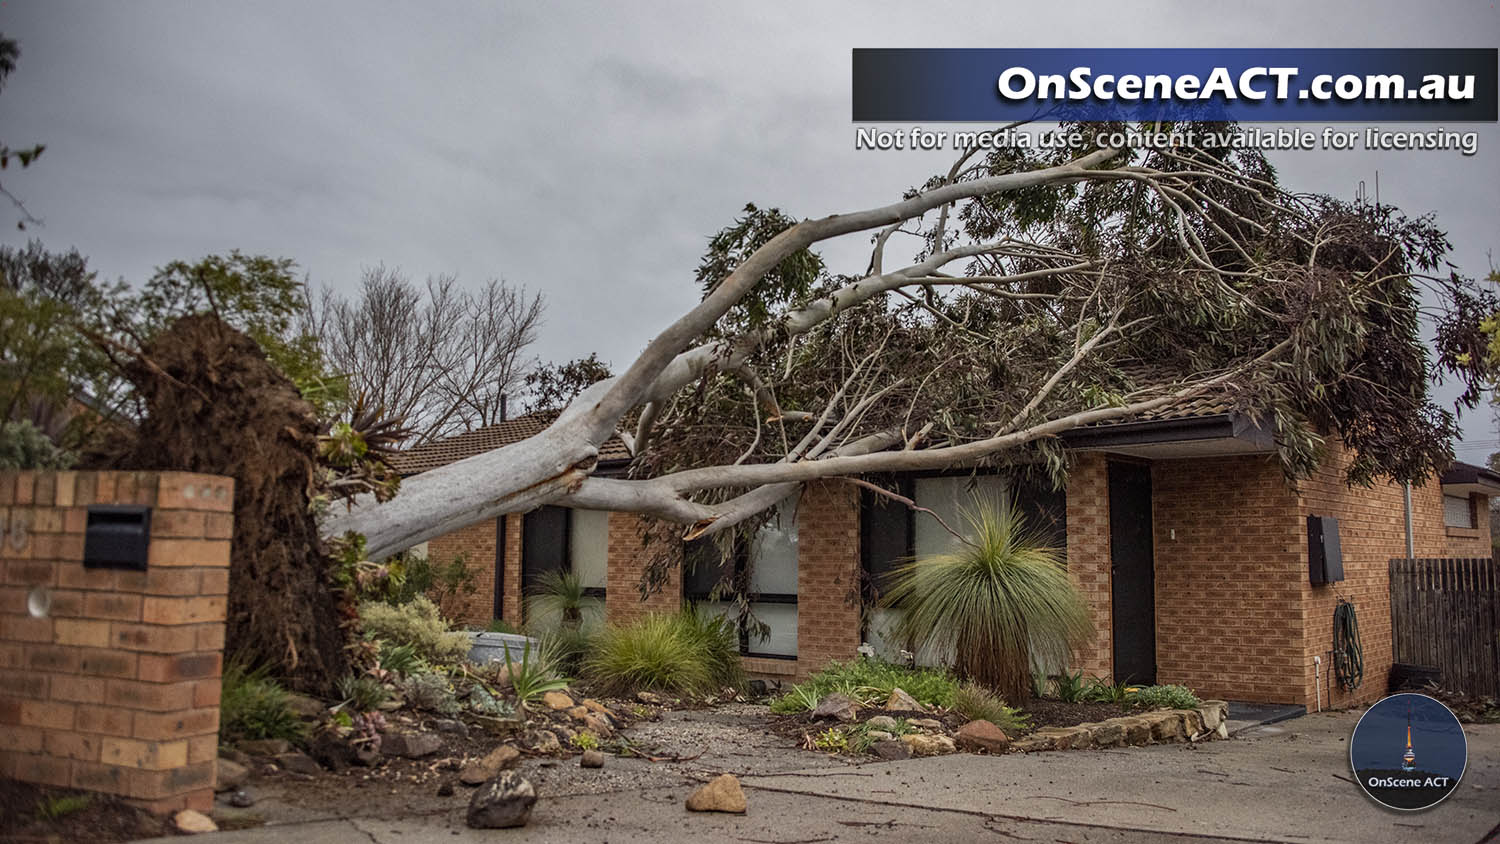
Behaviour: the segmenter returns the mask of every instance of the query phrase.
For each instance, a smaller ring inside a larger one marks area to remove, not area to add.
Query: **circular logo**
[[[1457,787],[1467,765],[1467,741],[1457,717],[1442,703],[1426,695],[1403,693],[1387,697],[1373,705],[1360,719],[1350,740],[1350,763],[1357,782],[1371,799],[1389,808],[1410,811],[1427,809],[1442,801]]]

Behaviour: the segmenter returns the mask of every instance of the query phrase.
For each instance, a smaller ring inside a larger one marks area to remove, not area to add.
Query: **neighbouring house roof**
[[[399,473],[404,476],[414,475],[530,438],[545,429],[555,417],[556,413],[531,413],[441,440],[425,443],[398,453],[392,462]],[[601,446],[599,454],[600,464],[622,463],[630,460],[632,455],[622,440],[614,435]]]
[[[1500,494],[1500,473],[1472,464],[1455,462],[1440,476],[1440,483],[1444,492],[1450,494],[1478,494],[1495,496]]]

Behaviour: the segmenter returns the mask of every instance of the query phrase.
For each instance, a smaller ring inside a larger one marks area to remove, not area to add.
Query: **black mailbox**
[[[147,569],[150,528],[150,507],[115,507],[95,506],[88,509],[83,562],[86,568],[103,568],[136,570],[143,571]]]
[[[1344,580],[1337,518],[1321,516],[1308,516],[1308,553],[1310,584],[1315,585],[1323,585]]]

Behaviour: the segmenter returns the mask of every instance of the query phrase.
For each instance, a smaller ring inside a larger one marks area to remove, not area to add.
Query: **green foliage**
[[[425,672],[411,675],[402,682],[401,686],[407,705],[417,709],[430,711],[445,715],[453,715],[461,711],[452,683],[447,676],[439,672]]]
[[[554,570],[544,572],[538,576],[527,598],[527,617],[531,625],[546,629],[561,626],[576,629],[581,626],[583,619],[583,609],[588,600],[582,580],[578,575],[570,571],[559,571]]]
[[[288,692],[271,677],[265,667],[251,669],[242,659],[231,659],[224,668],[220,703],[221,739],[231,743],[236,741],[266,739],[302,740],[306,729],[291,707]]]
[[[1053,685],[1056,696],[1060,701],[1067,703],[1076,703],[1083,699],[1085,687],[1082,671],[1077,671],[1072,673],[1064,672],[1053,678]]]
[[[743,676],[739,663],[737,632],[729,623],[718,618],[705,618],[689,608],[674,614],[652,613],[628,624],[608,626],[593,638],[590,652],[584,662],[584,676],[607,693],[623,696],[646,690],[691,696],[711,694],[726,686],[742,688]]]
[[[482,683],[476,683],[470,690],[468,698],[468,705],[475,712],[482,715],[499,718],[509,718],[515,716],[515,707],[506,700],[496,696]]]
[[[43,432],[28,420],[0,423],[0,469],[65,469],[71,466],[76,458],[74,454],[59,447]]]
[[[840,753],[849,749],[849,736],[843,731],[837,728],[829,727],[813,738],[813,744],[816,749],[827,752]]]
[[[360,600],[380,600],[395,606],[407,604],[420,596],[426,596],[440,606],[448,600],[473,594],[477,587],[476,572],[468,566],[466,555],[458,554],[445,560],[435,560],[431,556],[408,550],[387,563],[385,577],[371,582],[360,590]]]
[[[959,683],[946,672],[937,669],[905,667],[867,657],[848,662],[832,662],[800,684],[794,686],[771,704],[771,710],[779,715],[814,709],[822,698],[831,693],[840,693],[867,706],[884,704],[893,689],[900,687],[923,705],[951,708]]]
[[[869,734],[875,730],[866,722],[852,726],[845,730],[848,740],[848,749],[855,753],[868,753],[877,739]],[[899,737],[916,731],[904,718],[896,718],[894,725],[884,731],[895,737]]]
[[[1043,665],[1065,663],[1071,650],[1093,631],[1085,603],[1069,579],[1056,551],[1046,547],[1025,527],[1021,514],[1008,506],[986,506],[978,502],[965,514],[970,537],[952,552],[903,564],[892,574],[886,601],[903,611],[895,629],[898,639],[951,656],[956,674],[994,689],[1007,699],[1021,703],[1029,698],[1032,659]]]
[[[91,801],[91,794],[71,794],[54,796],[38,802],[37,807],[37,814],[40,819],[51,821],[55,821],[86,809]]]
[[[518,630],[514,625],[502,619],[497,618],[492,620],[485,626],[485,632],[513,634],[518,634]]]
[[[589,650],[594,633],[586,626],[572,627],[563,625],[535,635],[554,671],[561,676],[575,676],[580,673],[584,656]]]
[[[952,708],[969,720],[985,720],[1010,733],[1026,729],[1029,725],[1029,717],[1017,709],[1006,705],[1004,701],[992,692],[976,684],[968,682],[961,684],[955,695]]]
[[[599,739],[587,730],[576,733],[571,740],[571,744],[577,749],[582,750],[594,750],[599,748],[600,744]]]
[[[798,303],[808,298],[824,275],[825,265],[821,257],[804,247],[789,255],[766,273],[755,287],[738,302],[720,322],[727,328],[735,331],[763,327],[770,318],[788,304]],[[713,236],[697,270],[696,278],[706,298],[735,270],[741,266],[755,251],[797,221],[775,208],[763,210],[752,203],[745,206],[743,216]]]
[[[419,596],[399,607],[377,601],[367,601],[359,605],[359,615],[366,636],[385,645],[411,645],[420,658],[433,665],[451,664],[463,660],[470,648],[470,639],[466,634],[452,631],[434,603],[425,596]]]
[[[339,679],[337,686],[338,693],[355,712],[368,712],[376,709],[390,699],[390,692],[381,682],[367,674],[352,674]]]
[[[1190,688],[1180,685],[1154,685],[1139,688],[1127,694],[1126,703],[1133,708],[1148,709],[1194,709],[1202,703]]]
[[[1080,700],[1088,702],[1097,702],[1121,704],[1125,703],[1131,687],[1123,683],[1113,683],[1101,678],[1092,678],[1081,691]]]
[[[378,642],[377,663],[380,668],[398,675],[409,675],[427,669],[428,665],[418,653],[417,647],[411,643]]]
[[[558,674],[556,657],[546,647],[534,649],[528,640],[523,649],[519,663],[512,658],[506,661],[505,670],[519,706],[524,708],[550,691],[561,691],[567,688],[569,681]]]
[[[527,412],[547,412],[560,410],[572,401],[583,389],[612,376],[608,364],[598,359],[596,353],[592,353],[586,358],[576,359],[563,364],[552,364],[541,366],[526,376],[524,382],[530,394],[527,405]]]

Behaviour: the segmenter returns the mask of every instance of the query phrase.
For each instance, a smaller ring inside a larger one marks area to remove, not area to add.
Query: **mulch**
[[[1032,729],[1044,727],[1065,727],[1080,724],[1100,721],[1128,714],[1120,705],[1108,703],[1087,702],[1067,703],[1055,699],[1033,698],[1024,708],[1025,713],[1029,715]]]
[[[116,797],[73,790],[40,786],[8,779],[0,779],[0,842],[79,842],[83,844],[105,844],[173,834],[174,830],[166,816],[157,816],[128,804]],[[54,800],[84,794],[88,802],[81,808],[55,820],[42,817],[42,807],[57,804]]]

